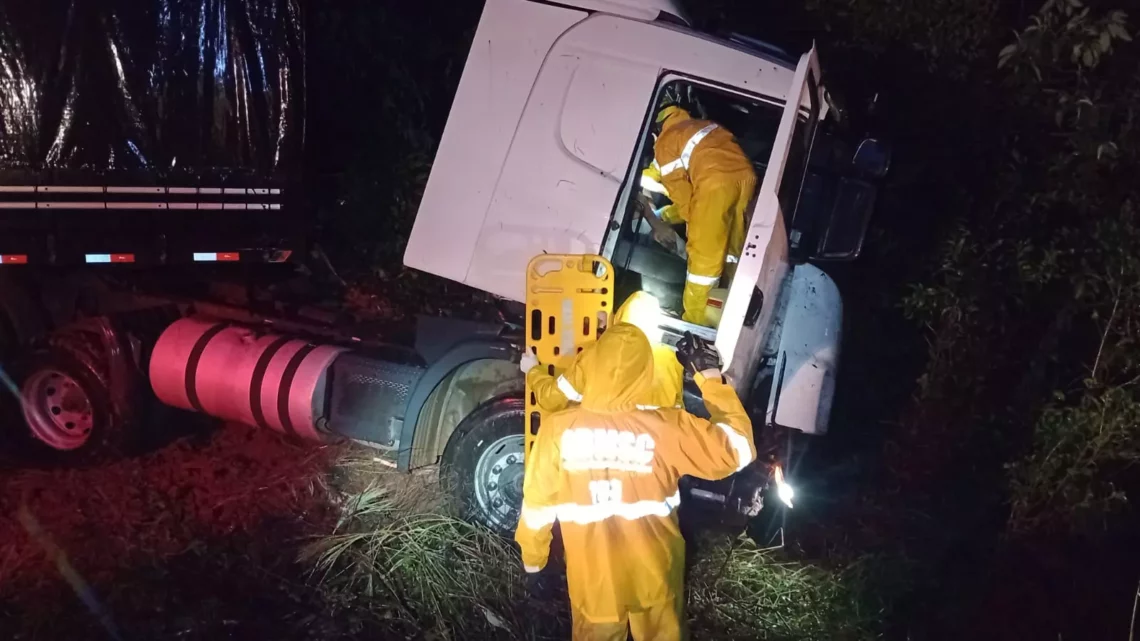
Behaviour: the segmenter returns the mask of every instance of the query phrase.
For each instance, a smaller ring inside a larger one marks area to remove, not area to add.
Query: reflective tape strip
[[[719,276],[701,276],[688,272],[686,276],[686,281],[699,285],[712,285],[718,282],[720,278]]]
[[[580,403],[582,400],[582,396],[564,376],[560,376],[557,380],[557,388],[571,401]]]
[[[563,461],[563,469],[569,471],[609,470],[614,471],[621,471],[642,474],[648,474],[653,471],[651,466],[643,464],[615,461]]]
[[[640,181],[640,187],[644,190],[649,192],[662,194],[667,196],[668,192],[664,185],[650,177],[642,174]]]
[[[101,186],[40,186],[35,191],[42,193],[100,193],[104,192],[105,188]]]
[[[556,520],[565,523],[587,524],[600,522],[612,518],[621,518],[627,520],[636,520],[652,516],[661,517],[668,517],[681,502],[679,491],[661,501],[645,500],[628,503],[619,501],[591,504],[568,503],[544,508],[523,507],[521,517],[527,528],[536,529],[552,525]]]
[[[725,262],[729,264],[735,264],[739,263],[739,257],[734,255],[726,255]]]
[[[668,175],[679,169],[684,167],[682,160],[679,158],[660,167],[660,172],[663,177]]]
[[[166,188],[162,187],[122,187],[109,186],[105,189],[109,193],[145,194],[161,194],[166,192]]]
[[[719,127],[715,124],[709,124],[693,135],[686,143],[678,159],[665,165],[661,169],[662,177],[680,168],[689,169],[692,155],[699,144],[704,138]]]
[[[195,252],[192,259],[196,262],[230,262],[240,260],[240,254],[237,252]]]
[[[199,193],[204,194],[269,195],[280,195],[282,190],[278,188],[233,188],[211,187],[168,187],[156,186],[152,187],[130,186],[54,185],[0,185],[0,193],[129,193],[140,194],[151,193],[194,194]]]
[[[553,507],[539,508],[529,507],[524,504],[520,516],[523,523],[530,529],[537,529],[551,525],[557,520],[557,506]]]
[[[134,254],[85,254],[85,262],[90,264],[105,263],[135,263],[135,258]]]
[[[36,204],[36,209],[106,209],[107,205],[105,202],[40,202]]]
[[[738,463],[737,472],[743,469],[753,461],[752,449],[746,438],[731,427],[723,423],[716,423],[723,430],[736,454]]]
[[[28,260],[27,255],[7,254],[9,255],[0,255],[0,264],[27,264]]]
[[[0,202],[0,209],[58,209],[85,210],[95,209],[118,210],[164,210],[168,209],[191,210],[281,210],[281,203],[231,203],[209,202],[131,202],[61,201],[33,202],[22,201]]]
[[[167,209],[167,204],[163,202],[107,202],[105,205],[107,209],[139,210],[160,209]]]
[[[680,159],[687,171],[689,168],[692,154],[700,142],[708,135],[719,127],[715,124],[709,124],[691,137],[687,142],[681,154]]]
[[[650,405],[636,405],[636,409],[643,411],[649,411],[656,410],[660,409],[660,406]]]

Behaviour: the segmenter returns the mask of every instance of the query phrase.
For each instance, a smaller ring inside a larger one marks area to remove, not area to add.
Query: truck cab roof
[[[653,19],[663,10],[677,11],[676,4],[665,0],[577,0],[555,4],[523,0],[488,0],[478,27],[405,254],[405,264],[514,300],[524,300],[524,281],[520,276],[533,256],[543,253],[596,253],[602,250],[614,211],[628,194],[631,181],[661,87],[671,78],[687,78],[781,108],[793,86],[796,66],[733,42],[719,40],[673,23]]]
[[[542,4],[558,4],[566,6],[579,8],[589,11],[597,11],[632,18],[648,20],[667,19],[673,19],[689,23],[685,13],[679,2],[675,0],[561,0],[556,3],[547,3],[542,0],[530,0]]]

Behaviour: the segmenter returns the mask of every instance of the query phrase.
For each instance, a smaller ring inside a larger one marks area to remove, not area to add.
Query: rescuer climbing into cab
[[[695,118],[683,107],[679,89],[666,93],[655,119],[656,134],[653,163],[641,174],[641,186],[645,192],[666,194],[672,203],[653,211],[659,219],[671,225],[687,224],[687,269],[683,300],[683,320],[704,325],[713,324],[705,317],[709,292],[725,277],[731,279],[742,252],[749,210],[757,180],[751,161],[738,144],[730,131],[714,122]]]
[[[679,479],[686,474],[709,479],[724,478],[748,465],[755,457],[751,424],[739,399],[721,375],[719,356],[712,344],[688,334],[678,345],[677,358],[693,374],[712,419],[700,419],[679,408],[647,408],[653,385],[653,351],[644,334],[633,324],[622,323],[608,329],[596,343],[583,350],[578,362],[581,403],[549,417],[541,427],[526,464],[523,504],[516,537],[532,591],[543,591],[554,523],[559,521],[565,555],[575,640],[626,639],[628,625],[637,640],[670,640],[684,638],[683,587],[685,544],[678,526]]]
[[[677,359],[674,348],[662,342],[663,333],[658,324],[661,314],[660,306],[656,298],[647,292],[639,291],[632,294],[618,309],[612,319],[612,324],[629,323],[638,326],[650,341],[653,352],[654,380],[648,403],[659,407],[683,407],[683,370]],[[579,364],[582,354],[578,355],[562,375],[554,377],[541,367],[536,356],[531,351],[524,351],[519,367],[527,379],[528,388],[535,394],[538,405],[548,412],[555,412],[566,408],[569,401],[580,402],[583,372]]]

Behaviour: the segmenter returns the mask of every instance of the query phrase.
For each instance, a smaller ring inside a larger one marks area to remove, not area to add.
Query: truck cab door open
[[[792,266],[788,245],[802,239],[802,219],[797,218],[808,177],[808,169],[824,99],[819,85],[819,63],[814,49],[800,58],[790,97],[799,96],[787,102],[757,200],[740,266],[730,289],[722,321],[717,334],[717,345],[726,360],[726,369],[743,397],[750,396],[757,372],[766,355],[776,355],[765,423],[816,435],[826,433],[834,393],[842,323],[842,300],[834,283],[819,267],[804,263]],[[784,220],[790,220],[791,232],[784,231]],[[828,238],[828,228],[822,229],[822,238]],[[862,228],[858,232],[861,246]]]
[[[725,362],[726,370],[740,388],[739,393],[747,395],[759,364],[779,301],[779,294],[789,269],[788,236],[785,227],[786,214],[794,210],[798,201],[815,132],[822,111],[818,87],[819,65],[815,48],[802,56],[797,66],[752,212],[743,253],[725,303],[722,319],[716,334],[716,344]]]

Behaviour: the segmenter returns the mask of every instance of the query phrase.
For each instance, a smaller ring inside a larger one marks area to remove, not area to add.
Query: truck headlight
[[[773,472],[773,477],[776,484],[777,496],[787,507],[792,508],[795,494],[794,490],[791,485],[786,482],[781,466],[775,465]]]

